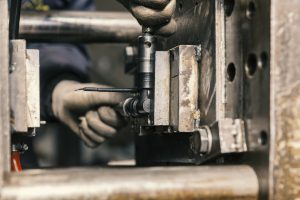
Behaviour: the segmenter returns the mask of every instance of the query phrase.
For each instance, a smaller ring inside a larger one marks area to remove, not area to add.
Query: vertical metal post
[[[9,37],[9,28],[8,24],[9,20],[8,13],[8,0],[0,0],[0,48],[1,46],[0,55],[0,113],[0,187],[3,183],[3,177],[4,173],[10,171],[10,147],[9,114],[9,81],[8,77],[9,73],[9,45],[8,41]]]
[[[22,1],[20,0],[12,0],[11,2],[10,9],[10,13],[9,30],[9,39],[18,39],[19,31],[20,16],[21,10],[21,5]]]
[[[300,164],[299,154],[300,150],[300,67],[300,50],[299,46],[300,40],[300,0],[272,0],[271,7],[271,111],[270,115],[271,119],[271,131],[270,172],[270,187],[269,191],[270,195],[270,199],[274,200],[295,199],[299,198],[300,192],[299,178]]]

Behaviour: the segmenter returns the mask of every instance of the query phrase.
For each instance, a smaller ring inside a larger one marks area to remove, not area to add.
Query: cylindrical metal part
[[[134,93],[138,92],[136,88],[104,88],[90,87],[87,87],[79,89],[75,90],[78,91],[95,92],[110,92],[117,93],[115,92],[122,93]]]
[[[144,33],[143,35],[139,37],[138,56],[138,62],[139,68],[138,66],[139,86],[138,84],[139,89],[149,89],[153,88],[154,82],[154,67],[155,61],[156,41],[156,37],[149,33]]]
[[[123,110],[122,108],[123,113],[121,113],[128,117],[138,117],[140,115],[139,110],[139,105],[138,107],[139,102],[137,98],[132,97],[127,99],[122,103],[121,103]]]
[[[22,11],[20,23],[20,33],[19,37],[27,40],[30,42],[59,42],[82,43],[129,43],[135,41],[142,31],[141,27],[131,14],[124,12],[93,12],[71,11],[52,11],[46,12]]]
[[[149,98],[142,96],[138,96],[140,97],[130,97],[120,104],[122,108],[122,112],[121,114],[128,117],[140,117],[145,114],[147,114],[151,112],[151,108],[150,106],[151,102]]]
[[[107,200],[111,199],[134,200],[167,200],[189,200],[208,199],[212,200],[227,199],[244,199],[251,200],[257,199],[258,193],[258,182],[257,177],[253,169],[248,166],[197,166],[193,167],[169,167],[147,168],[126,168],[82,169],[60,170],[41,170],[22,172],[8,176],[6,184],[1,192],[1,199],[6,200],[10,199],[35,200],[65,199],[80,200],[88,199]]]

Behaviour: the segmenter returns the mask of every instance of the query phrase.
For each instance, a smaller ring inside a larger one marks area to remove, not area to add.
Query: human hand
[[[176,0],[117,0],[121,3],[129,10],[142,26],[147,27],[153,28],[156,34],[164,36],[168,36],[172,34],[176,31],[177,27],[175,20],[174,21],[173,16],[176,6]]]
[[[76,134],[81,138],[88,147],[95,148],[107,139],[112,137],[116,134],[117,130],[124,125],[122,118],[113,108],[119,104],[124,98],[122,94],[118,93],[110,93],[104,92],[102,93],[94,92],[74,91],[84,87],[108,87],[103,85],[93,84],[84,84],[74,81],[65,80],[58,83],[54,89],[52,96],[52,108],[55,117],[65,124]]]

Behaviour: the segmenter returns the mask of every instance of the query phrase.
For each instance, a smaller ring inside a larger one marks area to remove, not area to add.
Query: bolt
[[[16,70],[16,63],[12,63],[9,69],[9,72],[12,73]]]
[[[19,144],[13,144],[12,147],[12,151],[17,151],[21,153],[23,153],[29,149],[28,145],[27,144],[23,144],[17,143]]]
[[[196,154],[206,154],[210,153],[211,149],[212,142],[212,138],[211,133],[209,127],[200,127],[190,138],[190,147],[192,151]]]
[[[195,55],[197,62],[200,62],[201,61],[202,53],[202,46],[200,45],[196,46],[195,47]]]

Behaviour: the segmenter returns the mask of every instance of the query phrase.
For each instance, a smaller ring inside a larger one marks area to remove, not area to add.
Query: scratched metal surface
[[[177,8],[175,16],[178,25],[178,29],[176,33],[166,41],[164,43],[164,49],[167,50],[179,45],[201,45],[202,51],[202,56],[200,72],[200,83],[199,94],[201,101],[199,101],[199,105],[203,124],[211,124],[216,120],[215,109],[215,81],[216,83],[215,74],[215,58],[214,60],[215,52],[215,17],[214,15],[215,5],[214,1],[206,0],[199,1],[191,0],[177,1]]]
[[[286,1],[274,0],[272,4],[272,15],[271,29],[272,33],[271,44],[272,55],[271,62],[271,137],[270,174],[270,199],[278,200],[293,199],[298,199],[300,195],[299,178],[300,162],[299,155],[300,139],[299,135],[300,131],[300,69],[300,50],[299,46],[300,40],[300,1],[296,0],[288,0]]]
[[[36,170],[13,174],[6,179],[6,186],[2,189],[1,200],[100,200],[197,200],[201,199],[220,200],[255,200],[258,192],[258,187],[257,178],[254,171],[248,166],[226,166],[222,167],[210,166],[203,166],[201,167],[166,167],[136,168],[122,167],[110,168],[80,169],[50,170]]]
[[[0,141],[0,187],[2,184],[2,180],[4,172],[10,171],[10,136],[9,115],[9,89],[8,70],[9,58],[8,53],[9,55],[8,32],[8,0],[0,0],[0,48],[1,46],[0,55],[0,95],[1,93],[0,100],[0,134],[1,132]]]
[[[269,60],[270,56],[270,0],[263,1],[257,0],[241,0],[235,2],[234,9],[230,17],[225,17],[225,66],[228,67],[230,63],[234,63],[236,70],[236,77],[233,82],[227,81],[225,87],[226,87],[225,100],[226,104],[225,109],[225,116],[234,118],[239,117],[244,119],[246,123],[249,153],[245,154],[238,162],[243,163],[247,163],[254,167],[259,178],[260,182],[260,199],[268,199],[268,178],[270,131],[270,120],[269,116],[270,110],[270,64]],[[247,66],[254,66],[251,77],[247,72]]]
[[[247,163],[254,167],[260,180],[260,199],[267,199],[268,183],[269,136],[270,125],[269,120],[270,103],[269,102],[270,91],[269,87],[270,75],[270,64],[269,60],[270,50],[270,0],[261,1],[253,0],[225,1],[226,3],[234,2],[232,14],[227,15],[227,10],[224,9],[224,21],[214,21],[222,19],[222,12],[219,10],[217,15],[214,11],[216,6],[220,9],[224,8],[224,0],[186,0],[182,1],[178,0],[177,7],[176,16],[178,23],[178,32],[168,40],[164,42],[164,48],[169,49],[180,44],[198,45],[202,45],[203,53],[200,72],[201,79],[200,93],[201,123],[205,125],[209,125],[215,121],[218,117],[215,112],[222,112],[223,117],[236,118],[243,118],[246,122],[248,143],[250,152],[229,161],[225,159],[217,160],[220,162]],[[223,69],[226,76],[224,95],[219,100],[225,110],[216,110],[217,106],[216,97],[216,64],[223,64]],[[235,67],[235,77],[233,81],[227,80],[227,68],[232,62]],[[222,29],[222,23],[224,23],[224,38],[225,42],[224,47],[224,58],[217,52],[222,52],[222,37],[219,41]],[[252,76],[249,76],[247,72],[247,64],[249,59],[249,65],[254,62],[254,68]],[[256,59],[251,59],[251,55],[254,55]]]

